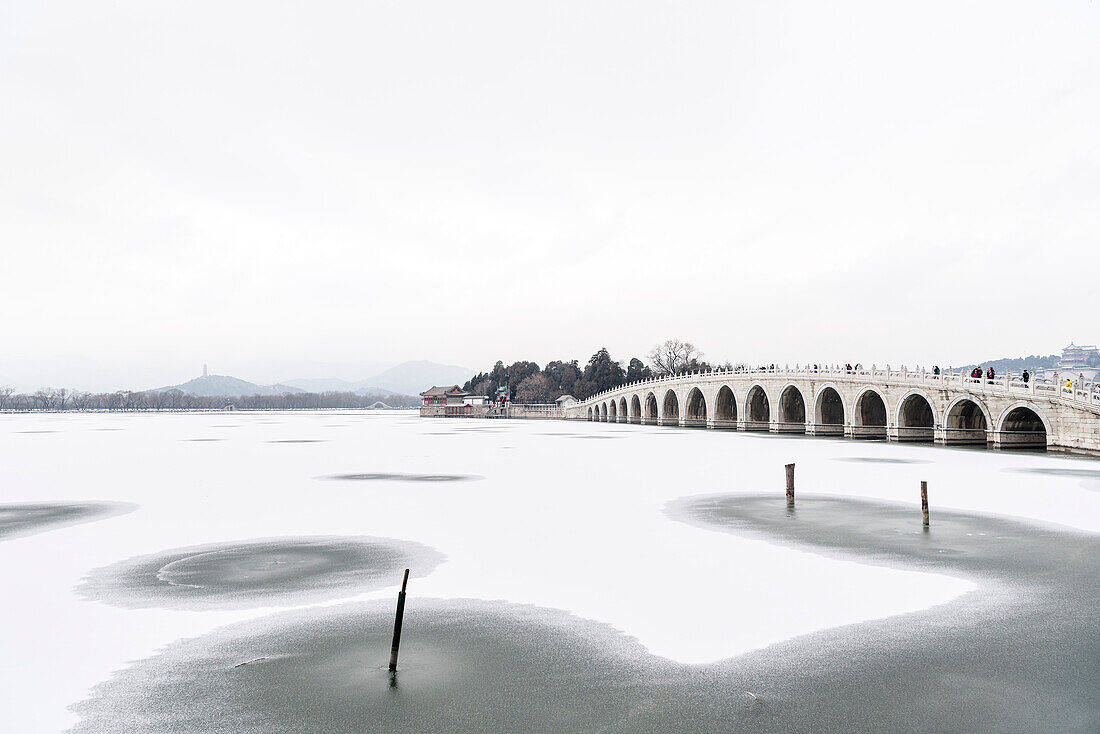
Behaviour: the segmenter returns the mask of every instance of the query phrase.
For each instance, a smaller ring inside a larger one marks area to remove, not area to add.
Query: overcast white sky
[[[715,360],[945,364],[1060,349],[1068,341],[1100,341],[1100,2],[846,3],[90,2],[0,4],[0,381],[97,388],[169,385],[195,376],[205,360],[214,371],[263,382],[307,376],[366,377],[372,365],[421,358],[479,368],[500,360],[586,358],[601,345],[625,359],[672,335],[691,340]]]

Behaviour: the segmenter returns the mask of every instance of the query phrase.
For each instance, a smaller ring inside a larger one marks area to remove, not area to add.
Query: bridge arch
[[[898,402],[895,420],[898,441],[932,441],[934,437],[935,426],[936,422],[932,399],[922,391],[914,388],[908,391]]]
[[[1017,401],[1005,407],[998,419],[994,445],[1005,448],[1045,448],[1051,432],[1051,426],[1048,418],[1039,406],[1029,401]]]
[[[787,383],[780,392],[779,407],[779,430],[786,432],[804,432],[806,425],[806,401],[800,389],[794,383]]]
[[[714,422],[717,427],[735,427],[737,419],[737,402],[733,391],[729,385],[722,385],[718,391],[715,399]]]
[[[828,383],[819,389],[814,400],[814,408],[813,421],[815,434],[832,435],[842,435],[844,431],[846,408],[839,391],[834,384]]]
[[[606,402],[600,403],[600,419],[602,422],[606,422],[608,417],[608,407]]]
[[[628,422],[628,408],[625,395],[619,399],[617,415],[617,420],[620,422]]]
[[[992,435],[992,422],[988,409],[980,398],[968,393],[954,397],[945,410],[942,422],[944,442],[950,444],[985,444]]]
[[[609,422],[617,422],[617,404],[615,400],[611,399],[608,404],[608,416]]]
[[[645,401],[645,406],[644,423],[655,425],[659,422],[659,411],[656,397],[653,392],[649,392],[646,396]]]
[[[771,410],[769,397],[765,388],[759,383],[754,383],[748,390],[745,401],[746,415],[745,430],[770,430]]]
[[[852,428],[853,437],[885,438],[887,435],[888,417],[886,398],[878,389],[872,386],[867,386],[858,393],[853,407]]]
[[[594,407],[590,406],[587,409],[587,420],[592,422],[593,418],[593,408]]]
[[[638,394],[634,394],[631,398],[630,405],[630,411],[629,415],[631,422],[636,423],[642,422],[642,412],[641,401]]]
[[[660,420],[661,425],[679,425],[679,401],[674,389],[668,389],[664,395]]]
[[[692,387],[688,394],[686,401],[684,420],[684,426],[706,427],[708,413],[707,404],[702,392],[698,387]]]

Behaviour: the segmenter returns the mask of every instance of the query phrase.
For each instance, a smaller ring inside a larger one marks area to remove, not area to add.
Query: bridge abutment
[[[992,432],[982,429],[949,428],[940,426],[934,430],[934,443],[945,445],[986,445],[994,442]]]
[[[935,435],[935,427],[917,427],[893,425],[887,427],[886,438],[890,441],[897,442],[932,443]]]

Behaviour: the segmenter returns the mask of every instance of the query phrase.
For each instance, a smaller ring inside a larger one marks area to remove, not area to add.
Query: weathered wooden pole
[[[398,596],[391,652],[388,669],[392,672],[396,671],[402,626],[407,584],[409,573],[409,569],[405,569],[401,590]]]
[[[923,526],[928,527],[929,525],[929,511],[928,500],[927,481],[921,481],[921,498],[923,521]]]
[[[788,507],[794,505],[794,479],[795,463],[785,464],[786,478],[786,494]]]

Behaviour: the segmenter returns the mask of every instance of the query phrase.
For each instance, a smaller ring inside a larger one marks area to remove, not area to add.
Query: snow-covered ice
[[[669,502],[689,495],[772,491],[783,504],[783,463],[797,462],[797,494],[831,494],[910,502],[919,524],[919,481],[929,480],[933,521],[938,507],[1012,516],[1100,531],[1100,482],[1095,459],[607,424],[524,421],[427,420],[408,413],[309,413],[0,415],[0,502],[107,501],[136,503],[135,512],[0,541],[0,580],[5,588],[0,636],[0,701],[7,731],[57,731],[75,722],[67,708],[112,672],[182,637],[198,635],[230,622],[269,614],[273,608],[190,611],[122,608],[82,599],[73,590],[90,570],[167,549],[261,538],[344,535],[392,538],[427,545],[446,556],[434,573],[410,583],[410,597],[498,599],[559,609],[616,627],[659,656],[690,664],[714,661],[812,631],[911,611],[950,601],[974,587],[968,579],[861,564],[695,527],[672,519],[663,510]],[[400,579],[394,585],[356,598],[391,598]],[[683,604],[692,598],[692,624],[682,624]],[[335,480],[335,475],[370,475],[370,481]],[[430,481],[425,476],[461,476],[465,481]]]

